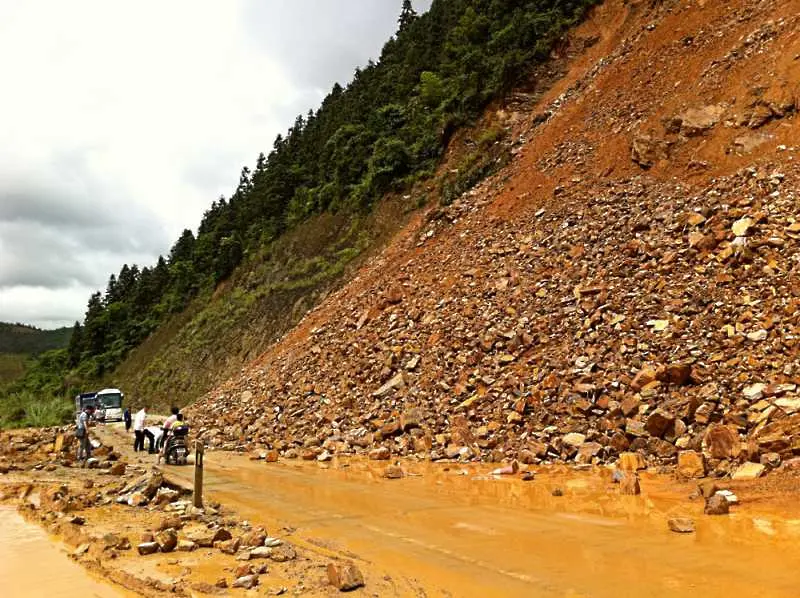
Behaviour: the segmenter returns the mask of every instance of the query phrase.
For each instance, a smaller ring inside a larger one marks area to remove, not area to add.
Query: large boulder
[[[705,459],[702,454],[691,450],[682,451],[678,454],[677,471],[680,476],[686,478],[701,478],[705,476],[706,470]]]
[[[738,433],[734,427],[721,424],[712,424],[708,428],[703,439],[703,451],[706,456],[716,459],[729,459],[738,457],[741,451],[741,445]]]

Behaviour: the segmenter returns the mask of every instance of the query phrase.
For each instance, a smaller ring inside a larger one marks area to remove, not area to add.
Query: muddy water
[[[276,520],[289,529],[291,541],[318,552],[356,557],[368,577],[389,575],[398,595],[459,596],[610,597],[631,596],[670,597],[702,592],[704,598],[742,596],[797,597],[800,576],[800,511],[792,504],[780,513],[759,512],[741,507],[729,517],[703,517],[701,504],[687,500],[684,488],[677,492],[662,478],[644,478],[642,497],[619,497],[605,476],[560,472],[544,473],[532,482],[488,476],[486,468],[443,467],[429,464],[409,465],[412,476],[396,481],[383,480],[380,467],[365,462],[337,463],[324,466],[301,463],[264,464],[229,455],[211,453],[206,456],[207,493],[254,521],[271,525],[270,529],[286,537],[287,531],[273,529]],[[699,526],[696,534],[682,536],[667,531],[666,519],[679,515],[694,516]],[[170,468],[170,473],[189,479],[192,468]],[[564,497],[551,496],[556,485],[564,490]]]
[[[4,598],[30,598],[36,596],[46,596],[50,598],[117,598],[126,595],[92,578],[78,565],[70,561],[66,555],[52,543],[46,534],[37,526],[27,523],[12,508],[0,507],[0,595]]]

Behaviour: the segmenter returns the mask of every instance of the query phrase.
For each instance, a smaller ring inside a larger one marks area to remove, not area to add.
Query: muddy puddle
[[[726,517],[704,517],[701,502],[687,499],[690,486],[678,487],[665,477],[643,477],[643,495],[636,497],[619,496],[609,478],[601,474],[558,470],[541,472],[533,482],[491,475],[488,467],[410,463],[404,465],[410,475],[398,481],[382,478],[383,466],[358,460],[325,464],[286,462],[270,465],[220,453],[206,455],[207,493],[254,522],[283,525],[283,534],[299,546],[325,554],[354,557],[368,576],[391,580],[398,596],[423,592],[428,596],[516,596],[553,597],[686,596],[698,591],[707,597],[757,596],[796,597],[800,559],[800,511],[791,504],[781,513],[742,507]],[[674,516],[694,517],[698,532],[687,536],[667,531],[667,519]],[[170,468],[170,473],[190,479],[192,468]],[[552,496],[556,486],[564,496]]]
[[[36,596],[47,596],[51,598],[118,598],[128,595],[93,578],[80,566],[70,561],[67,555],[38,526],[28,523],[12,508],[0,506],[0,594],[5,598],[30,598]]]

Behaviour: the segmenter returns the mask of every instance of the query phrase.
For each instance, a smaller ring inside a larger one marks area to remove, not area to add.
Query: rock
[[[156,495],[156,494],[163,484],[163,475],[160,473],[155,473],[150,476],[141,492],[148,500],[152,500]]]
[[[584,434],[576,433],[567,433],[562,439],[562,443],[573,448],[578,448],[585,443],[586,437]]]
[[[138,554],[144,556],[153,554],[159,551],[159,547],[158,543],[154,542],[145,542],[138,545],[137,548]]]
[[[703,449],[704,453],[711,458],[718,459],[729,459],[738,457],[741,451],[741,447],[739,437],[737,432],[733,427],[720,424],[712,424],[708,428],[703,439]]]
[[[780,454],[772,452],[770,453],[762,454],[760,458],[760,463],[765,466],[771,469],[774,469],[780,466],[782,460]]]
[[[729,513],[729,502],[722,496],[718,494],[714,494],[714,495],[706,499],[704,513],[708,515],[721,515]]]
[[[171,552],[176,548],[178,541],[177,533],[172,529],[168,529],[160,532],[155,536],[155,540],[162,552]]]
[[[718,490],[714,495],[721,496],[727,500],[729,504],[738,504],[738,497],[734,493],[729,490]]]
[[[89,551],[90,547],[90,543],[84,543],[80,545],[72,552],[73,556],[77,557],[81,556],[85,554]]]
[[[179,540],[177,547],[176,547],[178,551],[183,552],[191,552],[197,549],[198,545],[194,542],[190,540],[185,540]]]
[[[552,496],[557,497],[561,497],[565,494],[564,493],[562,489],[558,487],[555,487],[551,492]]]
[[[125,474],[127,468],[127,464],[121,461],[117,461],[119,462],[114,463],[110,469],[109,474],[116,476],[121,476]]]
[[[642,454],[630,452],[621,453],[617,464],[617,468],[623,471],[638,471],[646,468],[646,463]]]
[[[408,432],[413,429],[421,428],[424,418],[421,410],[414,408],[415,409],[410,409],[404,412],[401,417],[400,422],[401,427],[404,432]]]
[[[588,442],[581,445],[575,458],[576,463],[584,463],[588,464],[593,462],[593,461],[603,450],[603,446],[596,442]]]
[[[691,533],[695,532],[695,525],[693,520],[689,518],[672,518],[668,520],[668,526],[671,531],[678,533]]]
[[[748,217],[744,217],[734,222],[732,226],[732,231],[736,237],[743,237],[747,235],[751,228],[753,224],[753,220]]]
[[[716,483],[712,480],[706,480],[698,483],[698,489],[699,495],[706,499],[709,498],[717,493],[719,489]]]
[[[272,551],[269,558],[275,562],[286,562],[297,558],[297,554],[295,550],[292,546],[283,543],[282,545],[271,548]]]
[[[271,557],[273,552],[272,548],[264,546],[260,546],[253,549],[249,551],[250,558],[257,559],[267,559]]]
[[[212,538],[212,543],[231,540],[233,537],[230,531],[224,528],[219,528],[214,531]]]
[[[763,464],[757,463],[747,462],[738,467],[732,475],[732,480],[752,480],[762,476],[765,472],[766,468]]]
[[[645,428],[650,435],[657,438],[663,437],[667,430],[674,426],[675,422],[675,417],[661,409],[657,409],[649,415],[645,425]]]
[[[251,589],[255,587],[259,584],[259,579],[257,575],[247,575],[238,578],[233,582],[232,587],[235,588]]]
[[[267,536],[263,531],[253,530],[243,534],[240,539],[242,547],[252,548],[255,547],[263,546]]]
[[[178,515],[173,515],[162,518],[155,530],[156,532],[171,529],[179,530],[183,527],[183,523]]]
[[[620,480],[620,494],[633,496],[638,495],[641,493],[639,478],[636,473],[628,472],[624,472]]]
[[[702,454],[695,451],[687,450],[678,453],[677,472],[682,477],[691,479],[704,477],[706,473],[705,459]]]
[[[691,364],[681,363],[677,363],[659,367],[656,371],[656,378],[662,382],[678,386],[684,386],[688,384],[692,381],[692,377],[693,369]]]
[[[233,539],[221,541],[214,542],[214,547],[224,554],[234,555],[238,551],[240,544],[240,538],[233,538]]]
[[[388,479],[399,479],[403,478],[405,474],[402,468],[398,465],[389,465],[384,472],[384,476]]]
[[[657,379],[657,373],[655,369],[647,367],[649,368],[644,368],[639,371],[631,382],[630,387],[634,392],[638,392],[643,388]]]
[[[265,461],[268,463],[274,463],[279,461],[279,454],[277,450],[271,450],[266,453],[265,457]]]
[[[379,448],[372,449],[369,453],[369,459],[374,460],[387,460],[390,458],[391,454],[390,450],[386,447],[377,447]]]
[[[330,563],[327,568],[327,571],[329,583],[340,591],[352,591],[365,585],[363,575],[353,562],[349,561],[342,563]]]
[[[644,168],[648,168],[652,166],[657,162],[669,158],[670,143],[652,137],[648,135],[638,135],[632,140],[631,151],[631,159]]]
[[[714,127],[725,112],[725,107],[720,105],[709,105],[701,108],[692,108],[688,109],[671,119],[670,124],[667,125],[668,130],[673,130],[687,137],[691,137],[700,135]]]
[[[405,381],[402,373],[398,373],[385,384],[373,393],[373,397],[378,398],[384,398],[391,395],[394,391],[405,387]]]
[[[146,505],[149,501],[143,493],[139,492],[134,492],[128,497],[127,502],[129,506],[138,507]]]

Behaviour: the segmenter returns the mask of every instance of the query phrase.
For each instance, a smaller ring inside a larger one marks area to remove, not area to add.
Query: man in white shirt
[[[138,452],[140,450],[144,451],[145,428],[146,410],[146,406],[139,410],[134,417],[134,433],[135,437],[134,446],[134,451]]]
[[[157,451],[157,447],[159,443],[162,436],[163,432],[162,428],[158,426],[149,426],[144,429],[144,434],[148,441],[148,452],[151,454],[155,454]]]

